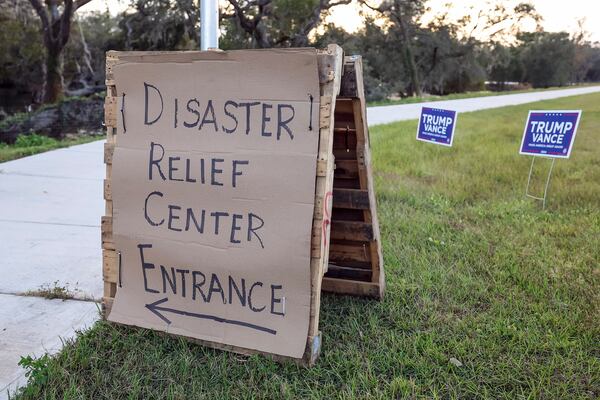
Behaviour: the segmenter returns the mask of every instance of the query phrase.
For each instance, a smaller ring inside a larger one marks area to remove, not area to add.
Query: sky
[[[600,0],[530,0],[544,19],[542,25],[546,31],[566,31],[572,33],[577,31],[577,21],[585,17],[584,27],[589,34],[589,40],[600,42]],[[354,5],[340,6],[336,7],[328,20],[337,24],[349,31],[353,31],[359,28],[361,23],[358,7]],[[446,9],[446,4],[452,4],[450,15],[461,16],[470,11],[469,7],[481,4],[484,0],[429,0],[427,6],[431,7],[433,13],[438,13]],[[129,0],[94,0],[80,10],[105,10],[108,5],[111,12],[116,13],[122,10],[129,4]],[[508,4],[515,4],[519,0],[504,0]],[[372,0],[372,4],[377,4],[378,0]]]
[[[584,27],[589,34],[589,40],[600,42],[600,0],[530,0],[544,20],[542,24],[546,31],[566,31],[570,33],[577,31],[577,21],[585,17]],[[447,9],[446,4],[452,4],[450,15],[458,18],[468,13],[471,6],[477,7],[478,4],[484,3],[484,0],[429,0],[427,4],[433,14],[440,13]],[[361,18],[355,6],[342,6],[335,8],[330,20],[341,25],[349,31],[359,29],[361,22]],[[525,0],[505,0],[506,4],[516,4]],[[377,4],[374,0],[371,4]],[[531,29],[536,28],[532,25]]]

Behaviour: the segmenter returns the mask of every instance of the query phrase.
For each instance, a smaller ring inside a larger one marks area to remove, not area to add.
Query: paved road
[[[76,330],[90,326],[98,317],[97,304],[87,299],[100,300],[102,293],[100,235],[100,218],[104,213],[102,190],[105,168],[103,164],[103,141],[53,151],[0,164],[0,399],[5,397],[8,388],[24,383],[23,370],[16,365],[21,356],[29,354],[39,356],[46,352],[57,351],[60,347],[60,339],[74,336]],[[581,88],[458,100],[369,108],[368,117],[370,125],[409,119],[418,119],[421,106],[445,107],[461,112],[530,102],[539,100],[600,91],[600,87]],[[61,301],[29,296],[26,292],[53,287],[65,287],[77,300]]]
[[[472,98],[399,105],[372,107],[367,110],[367,117],[370,125],[383,124],[403,120],[418,119],[420,115],[420,111],[422,107],[444,108],[454,110],[458,112],[466,112],[528,103],[543,100],[576,95],[600,92],[600,86],[567,89],[551,90],[536,92]]]

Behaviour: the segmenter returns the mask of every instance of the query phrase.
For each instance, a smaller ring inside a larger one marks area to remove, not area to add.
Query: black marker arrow
[[[203,319],[213,320],[217,322],[241,326],[257,330],[271,334],[276,335],[276,330],[242,321],[227,319],[213,315],[189,312],[161,306],[164,303],[168,302],[168,298],[166,297],[144,306],[167,324],[171,324],[171,321],[162,313],[173,313],[179,315]]]

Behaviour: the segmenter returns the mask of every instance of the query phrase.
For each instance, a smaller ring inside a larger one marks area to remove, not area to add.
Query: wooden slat
[[[105,215],[108,216],[112,216],[113,214],[113,205],[112,200],[108,201],[109,200],[105,201]]]
[[[362,269],[343,266],[337,265],[339,264],[329,263],[328,271],[325,277],[330,278],[335,278],[355,280],[369,282],[371,279],[372,270],[368,269]]]
[[[114,250],[115,246],[113,241],[112,222],[112,217],[104,216],[101,219],[101,228],[102,248],[109,250]]]
[[[332,224],[332,238],[347,236],[348,232],[338,231],[337,224],[346,221],[353,221],[356,225],[361,219],[357,211],[362,211],[362,221],[371,225],[371,232],[361,232],[367,236],[373,237],[367,244],[370,268],[372,272],[371,283],[377,284],[379,296],[383,295],[385,283],[381,250],[379,228],[377,218],[376,205],[370,160],[370,147],[368,129],[366,121],[366,106],[364,94],[361,56],[345,57],[344,74],[340,96],[336,100],[336,108],[335,123],[336,131],[342,131],[345,127],[354,128],[356,135],[356,144],[355,153],[343,151],[350,146],[346,143],[348,138],[338,138],[334,153],[337,159],[334,188],[339,189],[358,189],[367,192],[369,207],[360,210],[335,208],[334,218]],[[337,285],[337,293],[343,293],[344,288]],[[364,261],[356,261],[355,266],[364,265]],[[346,169],[339,167],[342,162],[346,164]],[[346,290],[355,290],[350,285]]]
[[[340,244],[333,241],[330,246],[330,260],[343,261],[355,261],[369,263],[371,259],[369,244],[368,242],[353,242],[356,244]]]
[[[362,69],[362,60],[359,56],[354,59],[346,59],[347,64],[353,64],[355,70],[357,93],[357,98],[353,101],[353,105],[355,117],[355,124],[357,131],[357,136],[362,139],[357,146],[358,152],[358,158],[359,176],[361,183],[361,187],[368,190],[371,206],[369,210],[365,211],[365,218],[373,224],[373,234],[374,238],[370,245],[373,268],[372,282],[379,284],[381,297],[385,289],[385,278],[378,220],[377,215],[375,194],[373,186],[369,133],[366,118],[366,103],[364,93],[364,89]]]
[[[349,132],[352,133],[356,133],[356,131],[354,127],[334,127],[334,132],[337,133],[345,133]],[[336,108],[336,119],[337,117],[337,112],[338,114],[337,106]]]
[[[103,315],[105,319],[112,308],[113,300],[117,289],[116,285],[118,278],[118,262],[113,237],[112,217],[113,213],[112,192],[111,186],[112,164],[116,138],[117,102],[113,70],[114,67],[118,61],[118,56],[113,52],[109,52],[106,57],[106,82],[107,90],[104,107],[107,141],[104,145],[104,162],[106,165],[106,176],[103,187],[103,196],[105,200],[105,215],[101,219],[101,244],[103,251],[103,278],[104,282]]]
[[[334,167],[334,160],[332,156],[326,161],[317,160],[317,183],[315,191],[315,199],[313,217],[313,222],[317,221],[321,226],[322,224],[325,208],[329,211],[332,207],[332,195],[326,194],[331,191],[326,188],[327,184],[327,180],[332,178]],[[317,232],[317,236],[313,238],[313,247],[320,247],[319,243],[321,232]],[[328,204],[324,204],[324,198],[327,198]],[[320,194],[324,192],[324,196]]]
[[[334,184],[334,188],[359,189],[360,189],[360,182],[356,179],[336,179],[335,183]]]
[[[323,279],[322,286],[323,291],[341,294],[346,294],[364,297],[381,298],[382,291],[378,283],[358,281],[324,277]]]
[[[358,166],[356,160],[336,160],[335,167],[335,180],[334,182],[340,179],[358,179]]]
[[[115,250],[103,250],[103,278],[105,282],[116,283],[118,282],[118,271],[119,267],[118,262],[118,256]]]
[[[373,231],[371,223],[349,221],[332,221],[331,238],[335,239],[361,241],[369,241],[373,240]]]
[[[105,100],[104,113],[105,111],[105,125],[112,127],[116,127],[117,115],[116,111],[117,107],[117,97],[106,97]]]
[[[352,150],[356,150],[357,144],[357,138],[356,133],[349,130],[342,129],[335,132],[334,137],[333,150],[344,150],[348,151]]]
[[[345,117],[341,119],[345,119],[353,123],[353,119],[352,98],[343,97],[339,95],[336,99],[336,123],[337,121],[337,117],[340,116]]]
[[[326,51],[319,51],[318,56],[318,67],[319,71],[321,100],[324,104],[320,106],[319,129],[319,147],[317,160],[327,166],[324,176],[317,176],[315,191],[315,208],[321,206],[322,213],[316,212],[315,216],[321,218],[315,218],[313,224],[313,235],[311,239],[311,254],[315,257],[311,259],[311,301],[308,337],[314,337],[319,334],[318,326],[319,322],[321,287],[322,277],[328,266],[328,251],[327,247],[330,239],[330,224],[327,218],[331,216],[331,202],[325,201],[333,190],[334,168],[334,157],[332,153],[333,143],[333,122],[335,100],[339,92],[341,84],[341,76],[343,65],[343,51],[338,45],[329,45]],[[323,106],[328,102],[330,106]]]
[[[337,149],[333,149],[333,154],[337,160],[356,160],[357,158],[357,153],[356,148],[343,149],[339,149],[335,148]]]
[[[106,142],[104,145],[104,163],[107,164],[112,164],[112,159],[113,157],[115,144],[113,143]]]
[[[333,208],[342,208],[364,210],[368,210],[370,207],[369,199],[369,195],[367,190],[346,189],[334,189],[333,194]]]
[[[116,293],[116,284],[114,283],[104,281],[104,297],[107,298],[114,298]]]
[[[103,189],[104,194],[104,199],[107,200],[112,200],[112,196],[111,181],[110,179],[105,179],[104,182],[104,186],[103,184],[104,190]]]
[[[330,258],[330,265],[333,264],[342,267],[357,269],[372,271],[372,265],[370,261],[366,262],[356,261],[345,261],[337,260]]]
[[[355,63],[348,60],[349,56],[346,59],[351,62],[346,62],[343,75],[342,76],[342,86],[340,92],[340,96],[347,97],[359,97],[359,89],[357,79],[357,74],[355,68]]]
[[[327,176],[328,168],[328,162],[324,160],[317,160],[317,166],[316,173],[317,177],[325,177]]]
[[[355,221],[364,222],[364,215],[363,210],[358,209],[336,208],[335,209],[335,205],[332,214],[332,221]]]
[[[102,315],[105,320],[110,313],[113,304],[114,298],[111,297],[105,294],[105,295],[102,299]],[[105,285],[105,291],[106,289],[106,283]]]
[[[321,96],[320,99],[319,127],[321,129],[328,129],[331,123],[332,117],[332,96],[328,95],[329,96]]]

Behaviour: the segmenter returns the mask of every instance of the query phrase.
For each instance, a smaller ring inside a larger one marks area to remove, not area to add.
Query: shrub
[[[45,136],[39,135],[35,133],[24,135],[22,134],[18,136],[14,144],[14,147],[21,148],[52,145],[58,141],[56,139]]]

